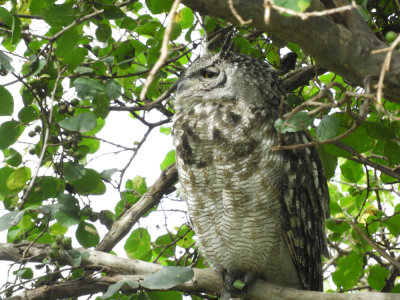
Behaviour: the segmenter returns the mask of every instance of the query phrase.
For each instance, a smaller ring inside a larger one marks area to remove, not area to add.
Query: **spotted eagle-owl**
[[[187,203],[190,220],[198,239],[199,247],[206,260],[223,275],[228,294],[234,280],[241,279],[246,283],[255,278],[263,278],[269,282],[300,289],[322,290],[322,276],[321,255],[326,254],[324,222],[329,213],[329,196],[324,172],[314,147],[275,151],[272,147],[279,145],[278,134],[273,125],[280,115],[289,111],[281,81],[269,65],[260,60],[224,49],[220,53],[199,58],[181,75],[173,102],[176,112],[173,123],[173,136],[176,149],[176,159],[182,196]],[[305,132],[283,133],[280,140],[283,145],[305,143],[309,141]]]

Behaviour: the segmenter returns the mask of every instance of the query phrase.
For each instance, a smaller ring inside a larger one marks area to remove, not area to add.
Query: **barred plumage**
[[[274,151],[270,148],[278,144],[278,135],[273,124],[279,116],[279,107],[285,96],[280,80],[268,64],[253,58],[222,50],[219,54],[205,56],[195,61],[185,72],[180,79],[174,102],[175,111],[173,133],[182,196],[187,203],[191,222],[198,239],[200,250],[215,269],[223,274],[228,285],[238,278],[247,282],[258,276],[270,282],[301,289],[322,290],[322,278],[321,255],[326,253],[324,221],[329,212],[329,196],[324,174],[315,149],[310,148],[282,151]],[[307,142],[308,138],[304,132],[282,134],[282,142],[287,145]]]

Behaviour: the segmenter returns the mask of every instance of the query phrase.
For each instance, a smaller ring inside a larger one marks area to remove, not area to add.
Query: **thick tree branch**
[[[82,262],[80,267],[86,269],[104,271],[114,275],[97,278],[88,277],[73,281],[66,281],[46,286],[42,286],[32,290],[27,290],[19,295],[9,298],[14,300],[30,299],[57,299],[71,297],[76,297],[105,291],[109,285],[116,283],[122,280],[128,280],[140,283],[147,275],[159,271],[163,266],[138,260],[134,260],[123,258],[107,253],[81,248],[83,249],[75,249],[82,253],[88,252],[90,256],[86,258],[82,257]],[[247,288],[247,297],[254,300],[262,300],[266,299],[273,300],[289,299],[322,300],[332,300],[336,299],[351,300],[372,299],[391,300],[398,299],[398,294],[372,293],[367,292],[363,293],[342,294],[314,292],[298,290],[267,283],[262,280],[257,280]],[[198,269],[194,268],[194,277],[186,283],[174,287],[170,290],[175,290],[190,293],[198,293],[200,292],[219,295],[223,286],[221,277],[215,272],[210,269]],[[0,260],[20,261],[24,251],[30,243],[14,244],[0,243]],[[36,262],[40,263],[50,250],[48,246],[41,244],[33,244],[29,249],[25,258],[32,262]],[[63,264],[68,264],[68,259],[66,255],[62,255],[59,262]],[[136,293],[137,290],[126,288],[124,293]]]
[[[147,193],[118,220],[113,225],[109,231],[98,245],[95,250],[106,252],[109,252],[132,228],[137,221],[151,208],[158,204],[163,195],[171,190],[171,188],[178,178],[177,170],[174,164],[165,170],[164,171]]]
[[[245,20],[252,20],[250,26],[275,35],[284,40],[296,43],[307,53],[313,56],[322,67],[334,72],[357,85],[362,86],[366,80],[377,83],[386,54],[380,53],[372,55],[371,51],[387,47],[387,45],[378,39],[356,11],[351,11],[344,13],[345,19],[345,25],[335,23],[333,19],[328,16],[316,17],[311,17],[305,20],[298,17],[285,17],[272,9],[268,25],[264,20],[264,0],[236,0],[234,3],[236,12]],[[203,14],[226,19],[237,25],[238,21],[231,9],[227,0],[183,0],[184,4]],[[400,54],[393,53],[390,70],[386,73],[384,85],[384,93],[387,98],[393,101],[400,102]]]

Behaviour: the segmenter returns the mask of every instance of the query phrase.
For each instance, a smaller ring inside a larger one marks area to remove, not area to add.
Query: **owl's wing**
[[[322,270],[321,255],[327,256],[326,240],[325,235],[325,218],[329,216],[329,193],[324,172],[315,148],[302,148],[294,150],[286,150],[284,155],[287,159],[287,183],[288,187],[284,192],[284,204],[282,208],[284,217],[283,225],[284,237],[298,272],[299,277],[305,289],[312,290],[322,290]],[[291,145],[310,142],[307,136],[304,132],[297,132],[295,133],[287,133],[282,136],[283,145]]]

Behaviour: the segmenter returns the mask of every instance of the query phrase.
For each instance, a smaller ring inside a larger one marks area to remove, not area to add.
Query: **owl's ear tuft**
[[[220,59],[224,59],[228,57],[231,53],[233,49],[233,43],[234,29],[233,29],[229,31],[223,45],[222,45],[221,49],[219,53],[219,57]]]

